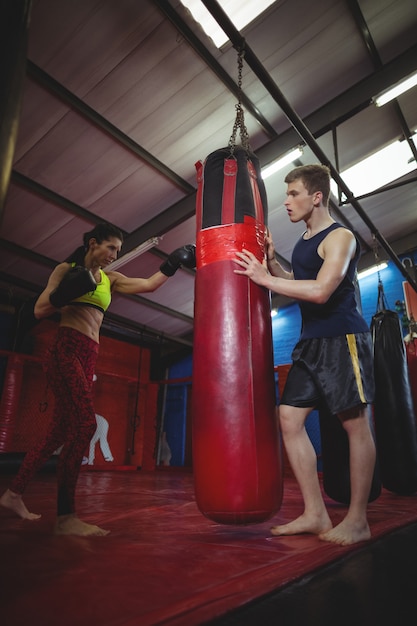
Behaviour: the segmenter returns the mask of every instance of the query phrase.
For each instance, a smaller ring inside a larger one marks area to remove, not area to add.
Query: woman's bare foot
[[[55,526],[55,534],[60,535],[92,536],[106,536],[110,531],[105,530],[95,525],[89,524],[79,519],[76,515],[71,514],[58,517]]]
[[[23,519],[34,520],[40,519],[41,515],[32,513],[28,510],[24,503],[21,495],[15,493],[8,489],[0,498],[0,504],[6,508],[10,509]]]
[[[330,531],[332,527],[332,523],[326,511],[319,516],[314,517],[303,514],[288,524],[273,526],[270,530],[272,535],[277,536],[293,535],[309,533],[319,535]]]
[[[369,540],[371,537],[371,532],[367,522],[353,523],[345,518],[342,522],[333,528],[325,532],[319,534],[319,539],[325,541],[332,542],[343,546],[350,545],[363,541]]]

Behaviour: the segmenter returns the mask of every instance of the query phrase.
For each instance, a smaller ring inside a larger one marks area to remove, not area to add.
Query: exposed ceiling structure
[[[321,161],[329,163],[341,190],[350,191],[339,173],[395,140],[408,141],[411,158],[416,162],[416,149],[410,137],[417,128],[417,87],[385,106],[376,108],[373,97],[417,70],[417,4],[413,0],[279,0],[240,34],[215,0],[203,0],[231,40],[219,51],[178,0],[33,0],[29,32],[27,64],[17,143],[9,188],[1,222],[0,289],[4,297],[23,298],[39,294],[52,268],[81,244],[82,234],[103,220],[120,227],[125,236],[123,255],[154,236],[159,244],[119,269],[127,275],[146,276],[155,272],[168,253],[181,245],[195,242],[196,162],[230,141],[239,94],[236,49],[245,45],[241,95],[250,144],[263,166],[301,144],[304,153],[300,159],[266,180],[270,227],[281,262],[289,263],[293,246],[304,225],[290,224],[284,208],[286,172],[296,165]],[[417,169],[374,193],[356,199],[351,192],[348,203],[332,199],[335,218],[353,228],[363,244],[362,266],[374,264],[373,249],[377,241],[380,258],[390,258],[403,269],[398,257],[417,246]],[[160,291],[139,296],[114,296],[103,329],[135,334],[160,344],[169,352],[192,348],[194,288],[194,271],[181,269]]]

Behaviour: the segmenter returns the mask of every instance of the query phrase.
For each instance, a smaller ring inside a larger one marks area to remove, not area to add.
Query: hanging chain
[[[375,264],[378,268],[377,272],[378,282],[378,294],[377,311],[385,310],[388,309],[388,305],[384,290],[383,284],[381,279],[379,267],[380,263],[378,243],[375,235],[373,232],[372,237],[373,242],[372,245],[375,262]]]
[[[374,256],[375,264],[377,267],[378,286],[381,291],[382,289],[382,283],[380,275],[379,267],[380,263],[379,254],[378,243],[375,235],[373,232],[372,237],[373,242],[372,244],[373,252]]]
[[[372,248],[374,256],[375,261],[375,265],[379,265],[379,261],[378,244],[375,234],[372,234]]]
[[[379,248],[377,240],[375,235],[373,232],[372,237],[373,242],[372,245],[375,262],[376,267],[377,266],[378,285],[382,286],[382,281],[381,279],[379,266],[381,265],[379,254]]]
[[[249,137],[244,118],[244,112],[241,104],[242,92],[242,75],[243,63],[244,49],[240,48],[238,51],[238,56],[237,60],[238,66],[238,85],[239,91],[238,102],[235,106],[236,112],[236,117],[233,128],[233,131],[228,144],[232,156],[236,147],[236,140],[238,128],[242,146],[248,153],[250,150]]]

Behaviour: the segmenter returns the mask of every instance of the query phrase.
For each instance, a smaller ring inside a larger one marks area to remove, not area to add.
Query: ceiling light
[[[157,245],[159,242],[159,237],[152,237],[141,244],[116,260],[107,267],[106,266],[105,271],[111,271],[115,270],[141,255]]]
[[[416,166],[416,162],[410,158],[412,154],[407,141],[395,141],[349,168],[339,173],[346,184],[356,197],[375,191],[415,170]],[[331,186],[333,194],[338,197],[337,184],[332,179]],[[417,135],[414,133],[412,139],[417,148]]]
[[[417,85],[417,72],[406,79],[397,84],[388,90],[384,92],[378,96],[374,98],[375,105],[379,107],[384,105],[390,101],[396,98],[413,87]]]
[[[241,30],[250,23],[275,1],[273,0],[247,0],[243,3],[242,0],[219,0],[219,4],[224,11],[233,22],[236,29]],[[199,23],[208,36],[212,39],[218,49],[228,41],[228,37],[208,10],[200,0],[181,0],[181,2],[191,13],[195,21]]]
[[[269,165],[262,169],[262,177],[264,180],[270,176],[302,156],[303,152],[302,152],[301,148],[296,148],[282,157],[277,160],[273,162]]]
[[[372,275],[388,267],[388,265],[385,261],[381,263],[373,266],[363,271],[359,272],[357,276],[359,280],[360,279]]]

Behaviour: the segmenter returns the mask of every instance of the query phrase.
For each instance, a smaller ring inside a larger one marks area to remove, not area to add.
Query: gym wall
[[[102,335],[93,389],[97,423],[94,447],[86,449],[83,463],[87,469],[134,468],[141,467],[152,470],[155,466],[157,399],[158,386],[151,382],[149,377],[150,363],[150,350]],[[42,367],[42,363],[51,344],[58,327],[57,321],[43,320],[31,331],[33,348],[31,355],[2,352],[3,374],[4,381],[0,409],[0,454],[21,455],[34,445],[45,432],[52,416],[54,400]]]

